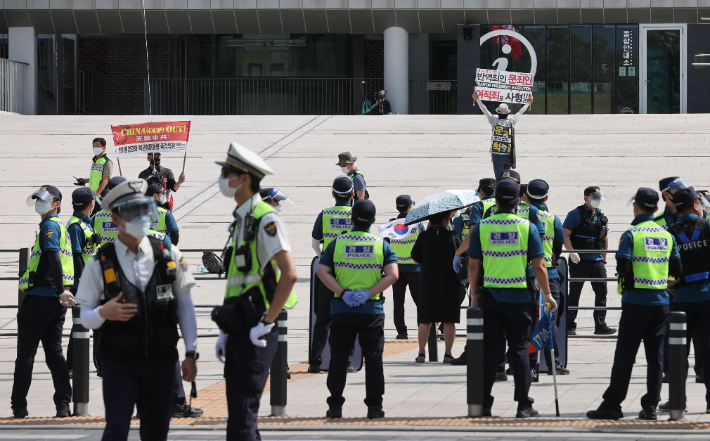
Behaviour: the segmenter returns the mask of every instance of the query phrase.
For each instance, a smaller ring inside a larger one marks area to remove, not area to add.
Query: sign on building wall
[[[178,152],[186,152],[190,126],[190,121],[180,121],[178,122],[162,122],[111,126],[116,156],[153,153]]]
[[[520,104],[524,104],[532,94],[534,76],[530,73],[508,72],[503,71],[482,69],[478,68],[476,72],[476,91],[481,99],[485,101],[493,101]]]

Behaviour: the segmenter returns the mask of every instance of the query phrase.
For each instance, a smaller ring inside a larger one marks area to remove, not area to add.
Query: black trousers
[[[407,334],[407,328],[404,317],[405,314],[404,305],[406,297],[406,288],[408,285],[413,300],[416,306],[418,303],[420,292],[420,272],[400,272],[398,280],[392,285],[394,308],[393,313],[395,326],[398,334]]]
[[[248,330],[237,335],[229,335],[227,343],[225,368],[226,390],[228,408],[227,441],[249,441],[262,440],[257,425],[257,419],[261,398],[267,379],[270,367],[277,349],[278,339],[278,327],[274,326],[271,332],[264,337],[267,344],[265,348],[256,347],[251,341]]]
[[[186,397],[183,385],[181,366],[179,359],[175,362],[175,372],[172,390],[172,399],[173,404],[182,404],[186,401]]]
[[[607,274],[604,262],[582,259],[576,264],[569,261],[569,272],[570,278],[606,278]],[[602,307],[606,306],[607,296],[607,282],[590,282],[595,295],[595,307]],[[569,306],[578,306],[583,286],[585,282],[570,282],[569,287]],[[594,311],[593,316],[595,324],[595,329],[605,325],[606,311]],[[576,325],[577,310],[569,310],[567,314],[568,323],[567,329],[576,329]]]
[[[176,348],[169,356],[126,360],[104,355],[102,359],[103,377],[102,385],[106,420],[102,441],[124,441],[128,438],[131,419],[135,405],[140,416],[140,438],[144,440],[159,441],[167,440],[172,409],[171,391],[173,384],[174,367],[178,357]]]
[[[346,383],[348,359],[356,338],[358,338],[365,361],[365,369],[366,397],[364,401],[368,407],[382,407],[383,397],[385,386],[383,367],[384,329],[385,318],[383,314],[339,313],[332,316],[331,332],[329,340],[331,351],[330,369],[328,373],[327,386],[331,394],[327,401],[329,407],[341,407],[345,401],[343,394]]]
[[[610,385],[603,396],[604,402],[614,405],[620,405],[626,397],[634,363],[641,341],[643,341],[647,364],[647,392],[641,399],[642,407],[656,407],[659,401],[662,382],[663,341],[665,337],[670,309],[668,305],[658,306],[622,303],[622,312],[619,324],[618,338],[611,375]]]
[[[14,380],[12,388],[11,402],[13,409],[23,409],[27,407],[27,395],[31,384],[34,361],[40,341],[44,350],[46,363],[51,373],[55,391],[53,398],[55,405],[71,402],[72,389],[70,383],[68,370],[62,349],[62,333],[67,309],[60,304],[57,297],[44,297],[30,294],[26,295],[18,310],[17,321],[18,325],[17,356],[15,363]]]
[[[508,303],[498,302],[489,291],[485,291],[482,305],[484,313],[484,407],[492,406],[494,399],[491,393],[495,378],[497,363],[500,352],[501,343],[506,337],[510,349],[509,360],[512,366],[515,385],[514,400],[518,402],[518,407],[525,407],[530,405],[535,401],[528,396],[531,383],[531,378],[529,352],[529,339],[534,311],[532,303]]]
[[[320,365],[322,362],[322,354],[326,344],[329,331],[331,327],[331,317],[330,313],[333,296],[333,292],[331,291],[318,279],[318,289],[317,293],[318,297],[316,304],[316,321],[312,333],[311,349],[309,355],[309,363]]]
[[[699,352],[696,348],[696,368],[700,359],[702,366],[710,366],[710,301],[704,301],[702,302],[682,303],[674,302],[672,306],[674,311],[682,311],[686,313],[687,327],[687,335],[692,335],[695,347],[700,349]],[[704,379],[706,388],[706,403],[710,404],[710,375],[704,375]],[[687,339],[687,352],[689,355],[690,347],[690,339]]]

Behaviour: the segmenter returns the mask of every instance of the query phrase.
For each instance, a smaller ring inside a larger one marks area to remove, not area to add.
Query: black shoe
[[[538,368],[531,368],[531,382],[538,383],[539,381],[539,372]]]
[[[326,413],[326,417],[329,418],[342,418],[342,406],[338,406],[340,407],[330,407]]]
[[[17,409],[13,408],[13,417],[16,418],[20,419],[21,418],[26,418],[24,417],[28,416],[28,411],[26,407],[24,408]]]
[[[408,340],[408,336],[407,332],[402,332],[404,333],[398,333],[396,337],[397,340]]]
[[[310,373],[320,373],[320,366],[319,364],[311,363],[308,368],[307,372]]]
[[[663,411],[669,411],[670,409],[670,403],[668,400],[667,402],[659,404],[658,409],[658,410]],[[685,412],[688,412],[687,405],[686,406]]]
[[[384,410],[380,407],[368,407],[367,419],[371,419],[384,418],[385,414]]]
[[[358,371],[357,369],[353,367],[351,363],[349,361],[347,368],[347,373],[357,373]]]
[[[555,371],[556,375],[569,375],[570,371],[564,367],[561,364],[556,366]],[[547,375],[553,376],[553,372],[551,368],[548,368]]]
[[[539,415],[538,411],[536,411],[531,405],[526,407],[520,408],[519,407],[516,414],[516,418],[525,418],[538,417]]]
[[[656,409],[651,407],[645,407],[640,411],[639,415],[639,419],[646,420],[657,420],[657,418]]]
[[[664,374],[662,379],[662,383],[667,383],[665,384],[669,383],[669,378],[668,376]]]
[[[287,370],[286,375],[287,379],[291,379],[292,375],[292,374],[289,367],[287,365]]]
[[[196,408],[191,407],[187,402],[180,404],[175,404],[173,410],[172,418],[194,418],[202,416],[204,412],[202,409]]]
[[[456,359],[451,360],[449,364],[457,366],[462,366],[467,365],[467,361],[466,354],[464,353],[458,358],[454,358]]]
[[[492,408],[491,406],[487,407],[485,405],[483,408],[482,415],[484,416],[491,417],[492,415]]]
[[[69,403],[63,403],[61,404],[56,406],[57,413],[56,416],[58,418],[63,418],[71,416],[70,406]]]
[[[569,330],[568,328],[567,335],[570,336],[575,336],[577,335],[576,330],[576,328],[570,328]]]
[[[587,411],[586,417],[592,419],[618,419],[623,418],[623,413],[620,406],[612,406],[606,407],[603,402],[597,410]]]
[[[704,383],[704,375],[702,374],[696,374],[695,382],[698,383]]]
[[[510,364],[507,370],[505,370],[505,373],[508,375],[513,375],[513,366],[511,365]]]
[[[612,328],[606,325],[599,326],[601,327],[596,328],[594,334],[597,335],[609,335],[614,334],[618,331],[614,328]]]
[[[503,382],[508,381],[508,377],[505,371],[497,371],[496,373],[495,382]]]

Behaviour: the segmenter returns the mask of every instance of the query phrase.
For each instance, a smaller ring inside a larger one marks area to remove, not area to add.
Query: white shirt
[[[274,255],[281,251],[292,252],[286,231],[285,225],[276,212],[269,212],[261,218],[257,235],[257,254],[262,271]],[[237,221],[237,226],[243,226],[243,221],[247,214],[253,211],[254,207],[263,200],[258,193],[236,209],[234,214]],[[240,244],[244,236],[244,228],[235,228],[233,240],[237,239],[237,243]]]
[[[129,282],[142,288],[146,287],[152,276],[155,265],[153,251],[148,238],[144,237],[138,246],[138,251],[137,255],[119,239],[114,242],[116,254],[122,271]],[[104,282],[100,262],[93,256],[86,264],[81,277],[76,297],[76,302],[82,305],[96,307],[100,305],[104,295]],[[172,258],[177,264],[176,281],[172,283],[172,292],[175,297],[188,292],[197,284],[192,275],[187,271],[187,267],[178,248],[173,245],[170,250]],[[139,284],[136,283],[136,270],[139,275]],[[134,269],[134,262],[137,257],[138,264]]]

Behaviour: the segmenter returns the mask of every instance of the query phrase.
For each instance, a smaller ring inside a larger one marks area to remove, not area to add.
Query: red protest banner
[[[160,122],[137,124],[111,126],[116,156],[121,156],[145,153],[157,152],[161,153],[170,152],[186,152],[189,135],[190,125],[190,121],[181,121],[177,122]]]

